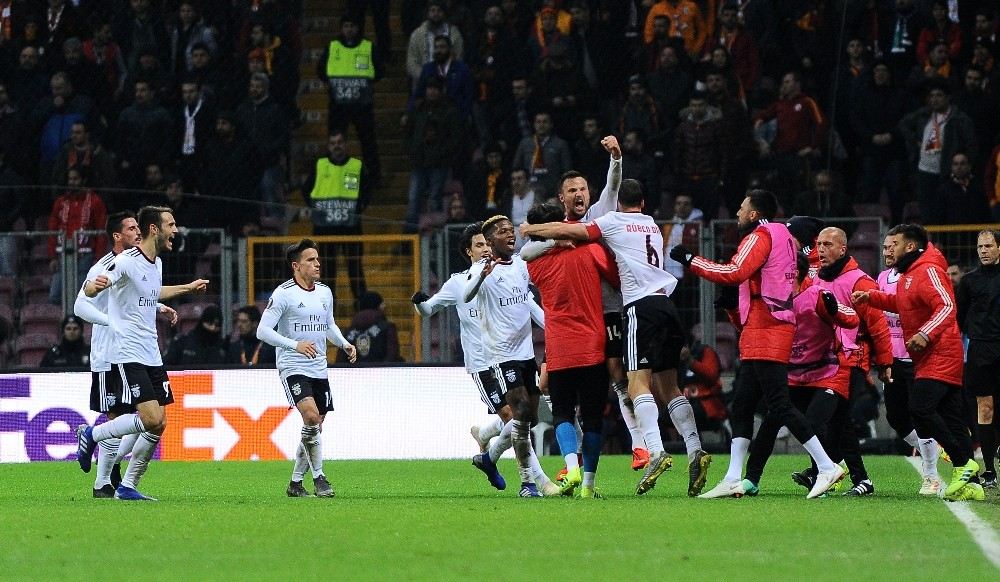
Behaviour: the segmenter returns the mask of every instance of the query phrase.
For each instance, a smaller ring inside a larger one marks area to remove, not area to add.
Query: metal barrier
[[[1000,230],[1000,224],[974,224],[970,225],[926,226],[930,239],[949,261],[958,264],[965,272],[980,266],[976,247],[979,232],[985,230]]]
[[[414,335],[419,328],[418,317],[410,300],[411,294],[421,286],[421,241],[417,235],[357,235],[353,236],[310,236],[320,245],[319,253],[323,264],[324,281],[332,288],[336,302],[335,314],[342,329],[346,329],[355,312],[358,295],[365,290],[376,291],[381,294],[386,305],[385,312],[388,319],[396,324],[399,334],[400,354],[406,361],[417,362],[422,361],[423,347]],[[245,298],[251,303],[266,302],[274,288],[290,278],[289,266],[285,257],[285,246],[299,242],[303,237],[250,237],[246,239],[245,283],[241,275],[240,288],[246,290]],[[353,297],[354,301],[345,301],[345,297]],[[338,265],[342,257],[345,264]]]

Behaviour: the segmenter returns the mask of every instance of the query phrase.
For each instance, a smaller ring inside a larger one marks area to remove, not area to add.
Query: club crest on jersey
[[[500,398],[499,394],[495,393],[490,394],[491,401],[495,404],[499,404],[500,402]]]
[[[106,406],[110,408],[115,406],[116,404],[116,397],[113,395],[106,395],[105,400]]]
[[[912,281],[912,277],[906,277],[905,283],[904,285],[904,289],[909,289]]]
[[[298,383],[294,383],[290,388],[290,389],[294,396],[300,396],[301,394],[301,385]]]
[[[516,373],[513,369],[509,369],[505,371],[505,376],[508,382],[512,383],[516,381]]]
[[[130,386],[130,391],[132,395],[134,398],[138,398],[140,395],[140,386],[137,384],[135,384]]]
[[[326,303],[325,302],[321,302],[322,309],[325,311],[329,310],[328,309],[328,307]]]

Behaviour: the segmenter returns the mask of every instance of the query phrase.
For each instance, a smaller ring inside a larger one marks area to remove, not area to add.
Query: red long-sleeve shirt
[[[81,192],[68,192],[58,197],[53,205],[48,224],[48,229],[54,231],[62,231],[66,237],[78,230],[104,230],[107,222],[107,210],[101,198],[93,191]],[[97,255],[103,254],[106,243],[102,236],[95,237],[82,237],[78,239],[78,248],[85,249],[90,249]],[[57,237],[50,237],[48,244],[48,253],[50,257],[55,257],[58,243]]]
[[[756,115],[755,119],[765,122],[777,118],[777,132],[771,148],[778,153],[796,153],[800,150],[807,147],[819,149],[825,141],[827,122],[819,107],[813,99],[803,94],[789,99],[780,99]]]

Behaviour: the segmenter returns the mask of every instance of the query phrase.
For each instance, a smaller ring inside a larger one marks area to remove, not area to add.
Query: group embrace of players
[[[703,493],[712,458],[702,448],[692,406],[679,390],[676,372],[687,335],[670,297],[678,281],[664,269],[662,231],[644,211],[641,184],[621,178],[621,153],[614,136],[601,141],[611,157],[607,186],[592,207],[586,177],[571,170],[560,180],[559,204],[538,204],[519,231],[531,240],[515,255],[515,224],[500,215],[465,228],[461,246],[471,268],[451,276],[433,297],[419,290],[411,299],[423,317],[454,305],[459,315],[465,365],[494,421],[471,429],[481,451],[472,461],[498,490],[507,486],[496,464],[506,449],[514,448],[524,497],[571,495],[597,498],[596,476],[602,444],[602,415],[609,388],[616,392],[632,439],[633,469],[644,471],[634,493],[645,494],[674,462],[660,439],[659,414],[665,409],[688,451],[688,496],[715,498],[755,495],[779,429],[784,425],[812,457],[812,466],[791,476],[815,499],[843,480],[846,466],[853,484],[845,495],[873,495],[875,488],[864,466],[850,414],[851,395],[864,387],[873,366],[884,383],[888,422],[923,458],[922,494],[941,494],[948,499],[983,500],[983,484],[995,486],[993,407],[1000,364],[1000,234],[981,232],[978,248],[983,267],[964,279],[957,304],[942,254],[929,241],[923,227],[902,224],[890,230],[882,249],[887,268],[874,281],[847,252],[847,233],[805,216],[773,223],[779,205],[771,192],[750,190],[737,213],[742,240],[729,263],[714,262],[677,245],[669,255],[695,275],[723,286],[719,302],[740,331],[740,364],[730,418],[733,432],[729,468],[717,486]],[[156,313],[173,311],[158,301],[207,288],[204,279],[180,286],[162,286],[159,253],[170,249],[177,227],[168,208],[146,207],[135,217],[126,213],[110,217],[107,230],[115,249],[91,268],[75,306],[77,315],[93,323],[91,408],[108,414],[108,422],[78,428],[78,461],[89,473],[95,448],[101,445],[93,496],[150,501],[137,488],[167,423],[164,407],[173,401],[157,345]],[[299,409],[303,424],[287,496],[309,496],[302,479],[309,471],[317,497],[335,496],[323,469],[321,426],[332,405],[325,353],[327,340],[356,360],[356,351],[335,325],[333,293],[320,280],[320,259],[315,242],[305,238],[285,251],[294,276],[273,291],[256,336],[277,347],[277,372],[290,406]],[[557,484],[540,467],[529,437],[541,397],[552,407],[556,439],[567,466]],[[985,470],[981,483],[963,407],[963,346],[957,319],[960,315],[971,341],[965,382],[977,391]],[[532,321],[545,329],[545,362],[539,375],[532,340]],[[940,445],[955,466],[950,482],[943,484],[936,470]],[[754,417],[762,400],[767,412],[754,440]],[[129,451],[133,457],[123,478],[117,465]],[[531,287],[539,291],[542,305],[536,304]]]

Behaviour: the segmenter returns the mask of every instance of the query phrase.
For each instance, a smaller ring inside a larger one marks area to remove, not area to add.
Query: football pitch
[[[716,500],[687,499],[685,470],[679,465],[662,476],[655,489],[641,498],[632,495],[638,478],[624,456],[603,457],[597,484],[605,499],[518,499],[516,466],[508,459],[499,463],[510,487],[498,493],[468,461],[326,461],[325,468],[336,491],[335,499],[289,499],[285,495],[291,462],[155,462],[140,488],[161,500],[156,504],[91,498],[92,475],[84,475],[73,462],[0,465],[0,580],[67,580],[127,577],[131,580],[286,580],[316,576],[337,580],[386,579],[405,580],[853,580],[996,580],[1000,573],[941,499],[918,497],[919,476],[903,457],[872,457],[865,459],[877,488],[875,497],[805,499],[805,490],[789,481],[788,474],[805,466],[805,456],[784,455],[771,458],[758,497]],[[985,501],[968,505],[994,532],[1000,531],[1000,497],[994,489]],[[727,459],[719,455],[713,464],[709,487],[724,474]],[[542,463],[551,476],[561,465],[561,458],[545,457]]]

